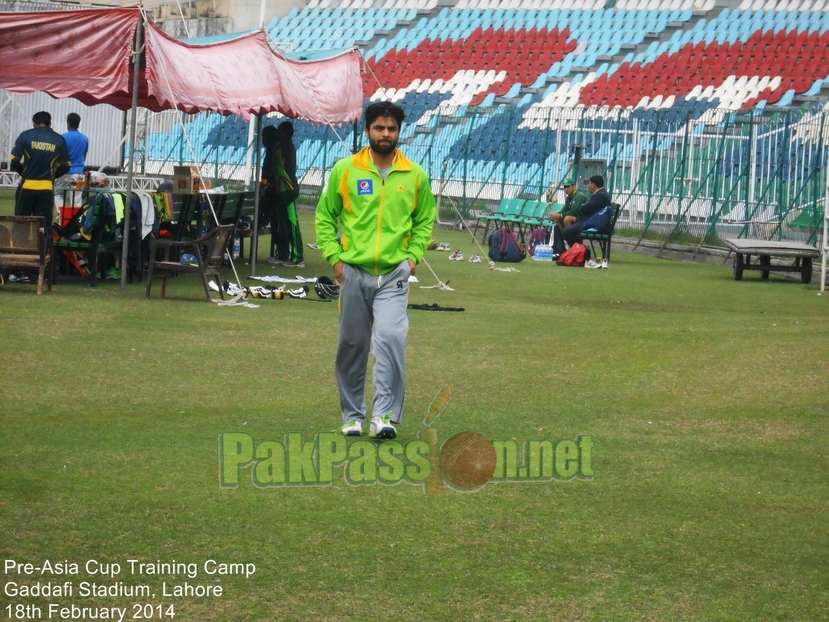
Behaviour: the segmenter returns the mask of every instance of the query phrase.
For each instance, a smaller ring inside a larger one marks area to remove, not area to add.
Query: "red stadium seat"
[[[471,106],[479,106],[483,101],[486,97],[488,93],[487,91],[483,91],[483,92],[476,94],[472,99],[470,103]]]
[[[811,78],[805,77],[800,77],[795,79],[791,87],[797,93],[803,93],[809,90],[812,85],[813,81]]]
[[[496,83],[491,90],[496,96],[501,97],[505,95],[509,91],[512,86],[513,82],[509,76],[501,83]]]
[[[778,102],[782,97],[787,90],[781,86],[774,90],[765,89],[758,97],[760,99],[765,99],[767,103],[774,104]]]

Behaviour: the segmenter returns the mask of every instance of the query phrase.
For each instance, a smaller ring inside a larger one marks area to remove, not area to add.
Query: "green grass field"
[[[49,605],[124,608],[132,619],[134,603],[164,604],[161,620],[172,602],[177,622],[265,620],[458,620],[698,621],[823,620],[829,610],[827,503],[829,326],[826,299],[812,286],[774,274],[764,283],[755,272],[734,283],[729,266],[687,264],[616,252],[609,271],[569,269],[525,260],[514,273],[488,271],[486,263],[449,262],[447,253],[427,252],[428,262],[454,292],[419,288],[435,281],[422,263],[409,301],[465,308],[463,313],[410,312],[406,415],[398,435],[402,444],[416,440],[435,394],[451,381],[455,393],[433,425],[441,441],[468,430],[494,441],[556,441],[590,434],[593,440],[593,479],[490,483],[475,491],[426,494],[423,485],[350,485],[338,466],[329,485],[256,487],[246,466],[237,489],[219,487],[219,435],[248,433],[256,444],[300,432],[306,442],[340,424],[333,364],[337,330],[336,305],[297,300],[261,300],[259,309],[221,308],[204,301],[199,282],[185,276],[168,283],[168,299],[143,299],[144,287],[105,281],[93,290],[83,280],[69,279],[38,298],[30,285],[0,286],[0,326],[4,391],[0,421],[0,548],[3,558],[43,568],[44,561],[78,563],[76,575],[21,574],[5,565],[4,584],[73,583],[73,596],[37,597],[3,596],[2,619],[31,604],[48,620]],[[150,586],[152,596],[79,596],[81,582]],[[128,561],[197,563],[197,576],[132,573]],[[219,596],[164,597],[161,589],[186,583],[223,588]],[[256,565],[255,575],[206,574],[206,561]],[[469,253],[478,251],[464,233],[437,231],[435,237]],[[306,248],[307,276],[330,273],[318,252]],[[87,561],[120,564],[120,574],[103,578],[84,567]],[[311,218],[302,216],[306,242],[314,238]],[[259,273],[293,275],[267,265]]]

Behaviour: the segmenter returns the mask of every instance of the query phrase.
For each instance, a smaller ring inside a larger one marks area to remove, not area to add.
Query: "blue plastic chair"
[[[790,106],[793,100],[795,93],[794,89],[789,89],[777,103],[772,105],[777,107],[781,107]]]
[[[813,84],[808,91],[803,94],[806,96],[817,96],[820,92],[824,83],[824,79],[817,79]]]
[[[507,92],[504,96],[505,98],[512,99],[516,98],[519,94],[522,87],[521,83],[514,83]]]

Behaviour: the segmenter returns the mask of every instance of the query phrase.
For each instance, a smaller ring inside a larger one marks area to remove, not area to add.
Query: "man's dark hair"
[[[67,119],[67,125],[69,129],[78,129],[81,119],[80,115],[73,112],[68,114]]]
[[[279,131],[284,137],[291,138],[295,132],[293,124],[291,121],[283,121],[276,127]]]
[[[371,103],[365,110],[365,122],[366,128],[370,127],[376,119],[383,117],[389,117],[394,119],[400,128],[405,118],[405,113],[401,107],[390,101],[380,101]]]
[[[40,125],[51,126],[51,116],[49,112],[43,111],[39,111],[33,115],[32,119],[33,125]]]
[[[263,145],[267,148],[271,148],[277,143],[278,139],[278,130],[276,126],[272,125],[269,125],[262,128],[262,141]]]
[[[605,184],[605,182],[603,176],[599,175],[595,175],[591,177],[590,176],[589,181],[596,185],[599,188],[603,188]]]

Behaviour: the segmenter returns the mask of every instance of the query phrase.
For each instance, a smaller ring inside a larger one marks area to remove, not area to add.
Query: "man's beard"
[[[369,139],[370,148],[376,153],[380,155],[388,155],[393,153],[397,145],[397,141],[391,141],[387,144],[381,144],[371,139]]]

